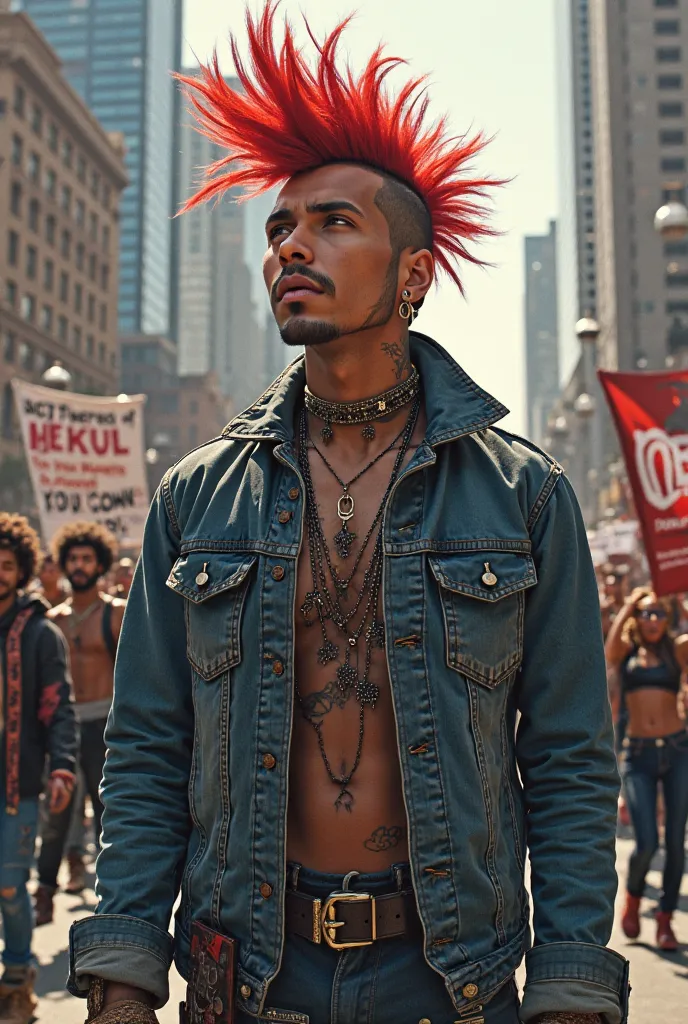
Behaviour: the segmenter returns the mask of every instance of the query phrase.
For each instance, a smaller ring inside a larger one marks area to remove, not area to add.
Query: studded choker
[[[320,433],[324,443],[328,444],[334,436],[331,424],[348,425],[364,425],[362,435],[368,440],[375,439],[375,429],[371,422],[393,414],[411,402],[420,392],[420,377],[416,367],[412,366],[409,377],[393,387],[375,396],[354,402],[330,402],[315,396],[305,385],[305,406],[309,413],[324,421],[325,425]]]

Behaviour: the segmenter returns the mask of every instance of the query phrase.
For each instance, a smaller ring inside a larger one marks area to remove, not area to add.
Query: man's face
[[[61,576],[60,566],[51,559],[46,559],[43,564],[39,573],[39,577],[42,587],[47,591],[53,591],[58,587]]]
[[[289,345],[312,345],[331,341],[338,337],[387,323],[396,310],[398,286],[398,261],[393,258],[388,223],[374,200],[384,181],[373,171],[354,165],[341,164],[326,166],[291,179],[282,189],[266,225],[268,249],[262,266],[275,317],[283,339]]]
[[[72,587],[76,592],[85,591],[93,587],[103,572],[102,566],[98,562],[95,550],[89,545],[75,546],[70,549],[65,560],[65,572]]]
[[[121,564],[117,566],[114,576],[114,582],[116,586],[122,588],[123,592],[128,594],[133,580],[133,565]]]
[[[0,602],[14,596],[19,586],[20,571],[16,556],[12,551],[5,549],[0,549]]]

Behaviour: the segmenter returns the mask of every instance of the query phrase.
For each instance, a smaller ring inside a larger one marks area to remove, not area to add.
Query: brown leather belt
[[[370,945],[377,940],[419,934],[421,930],[414,894],[411,890],[376,896],[353,892],[336,892],[322,900],[294,890],[287,890],[285,900],[286,927],[288,931],[318,944],[323,941],[333,949],[338,950]]]

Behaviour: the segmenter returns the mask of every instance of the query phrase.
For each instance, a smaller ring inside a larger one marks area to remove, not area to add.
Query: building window
[[[71,250],[71,235],[69,231],[63,229],[61,239],[61,254],[64,259],[69,259]]]
[[[76,251],[76,265],[78,270],[82,272],[84,268],[85,254],[85,247],[83,243],[78,243]]]
[[[79,154],[77,161],[77,177],[80,182],[85,183],[86,179],[86,161],[83,155]]]
[[[18,350],[19,361],[23,369],[30,371],[33,369],[34,357],[33,350],[29,344],[25,342],[20,342]]]
[[[34,133],[40,137],[42,135],[43,117],[42,109],[36,104],[34,104],[32,110],[31,126]]]
[[[73,329],[73,346],[76,352],[81,352],[81,345],[82,335],[81,330],[77,325]]]
[[[89,334],[86,341],[86,354],[88,358],[94,358],[94,339],[93,335]]]
[[[688,272],[679,272],[674,273],[668,273],[665,277],[665,282],[668,287],[688,287]]]
[[[678,0],[654,0],[654,6],[658,8],[678,8]]]
[[[682,102],[677,101],[675,102],[660,102],[658,106],[659,117],[683,117],[684,113],[684,106]]]
[[[683,76],[679,74],[671,74],[669,75],[659,75],[657,78],[657,86],[659,90],[681,89],[683,86]]]
[[[665,36],[676,35],[680,34],[680,21],[677,19],[660,19],[655,21],[654,26],[655,34]]]
[[[76,283],[74,290],[74,303],[75,309],[77,313],[81,313],[83,304],[83,289],[81,283]]]
[[[56,219],[52,214],[46,217],[46,240],[50,245],[54,245],[56,232]]]
[[[54,284],[54,276],[55,268],[53,260],[47,259],[44,264],[44,288],[49,291],[52,291]]]
[[[5,291],[5,300],[8,305],[13,308],[16,308],[17,300],[17,292],[16,283],[10,280],[6,280]]]
[[[109,267],[107,264],[103,264],[101,270],[101,285],[103,290],[107,291],[109,286]]]
[[[14,362],[16,351],[16,338],[15,334],[7,330],[4,335],[3,355],[6,362]]]
[[[103,331],[107,330],[107,308],[105,304],[101,303],[100,307],[99,324],[99,328]]]
[[[19,236],[15,231],[10,231],[8,235],[8,261],[9,265],[15,267],[18,265],[19,257]]]
[[[16,84],[14,92],[14,102],[13,109],[15,114],[20,117],[24,118],[26,95],[24,88],[20,84]]]
[[[75,221],[78,226],[83,227],[85,218],[85,204],[83,200],[77,200],[75,207]]]
[[[21,215],[21,211],[22,191],[21,184],[17,182],[13,182],[11,188],[11,211],[15,216],[20,217]]]
[[[11,157],[13,165],[18,167],[21,166],[23,159],[23,141],[21,136],[14,134],[12,140],[12,146]]]
[[[102,236],[103,240],[103,249],[105,253],[109,252],[110,244],[110,229],[109,225],[103,225],[103,232]]]
[[[55,123],[51,122],[48,129],[48,146],[52,153],[57,153],[58,147],[58,130]]]
[[[35,232],[39,232],[40,212],[40,205],[37,199],[31,199],[29,206],[29,215],[28,219],[29,229]]]
[[[666,303],[665,309],[667,314],[671,315],[681,313],[688,313],[688,302],[675,301]]]
[[[89,236],[91,241],[97,242],[98,234],[98,218],[96,214],[92,212],[90,215],[90,225]]]
[[[664,244],[664,254],[667,256],[688,256],[688,242],[684,241],[680,241],[669,241]]]
[[[29,279],[35,280],[37,272],[37,249],[33,246],[28,246],[26,252],[26,274]]]
[[[656,60],[660,63],[679,63],[682,58],[682,52],[680,47],[661,47],[656,50]]]
[[[72,167],[73,157],[73,146],[70,140],[64,138],[62,145],[62,161],[65,167],[70,168]]]
[[[102,202],[105,209],[109,209],[111,200],[111,189],[109,185],[105,184],[103,188]]]
[[[685,134],[683,130],[677,129],[665,129],[660,131],[659,136],[660,145],[685,145]]]
[[[56,195],[57,187],[57,180],[55,171],[52,168],[45,171],[44,184],[45,191],[48,196],[54,199]]]
[[[72,198],[72,189],[68,186],[64,185],[61,190],[61,203],[60,201],[61,209],[67,214],[69,214],[71,210]]]
[[[68,336],[68,323],[67,318],[62,314],[58,319],[58,332],[57,330],[58,339],[65,344],[67,344]]]
[[[670,173],[679,172],[684,172],[686,169],[686,162],[684,157],[674,157],[672,158],[663,158],[661,161],[661,168],[662,172]]]
[[[106,351],[106,347],[104,342],[100,342],[98,346],[98,358],[100,363],[104,365],[105,363]]]
[[[69,294],[69,276],[66,271],[62,271],[60,277],[60,300],[65,303],[68,302]]]
[[[35,152],[31,152],[28,161],[28,175],[30,180],[34,183],[38,184],[40,180],[40,175],[41,163],[39,155]]]
[[[96,169],[92,169],[91,174],[91,195],[97,199],[99,193],[100,185],[100,174]]]
[[[47,305],[43,305],[41,312],[41,328],[47,332],[52,332],[53,322],[53,310],[51,306]]]
[[[92,324],[95,320],[95,313],[96,305],[95,296],[89,293],[88,300],[87,311],[88,321]]]
[[[23,295],[21,302],[21,316],[27,321],[31,323],[35,323],[36,309],[36,301],[34,296],[29,293]]]

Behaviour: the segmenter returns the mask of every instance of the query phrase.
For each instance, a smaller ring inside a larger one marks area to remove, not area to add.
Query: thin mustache
[[[332,296],[335,290],[334,285],[331,279],[312,270],[296,266],[296,267],[285,269],[273,285],[271,291],[271,298],[273,302],[277,302],[277,289],[282,280],[292,276],[297,275],[312,281],[321,287],[325,293]]]

